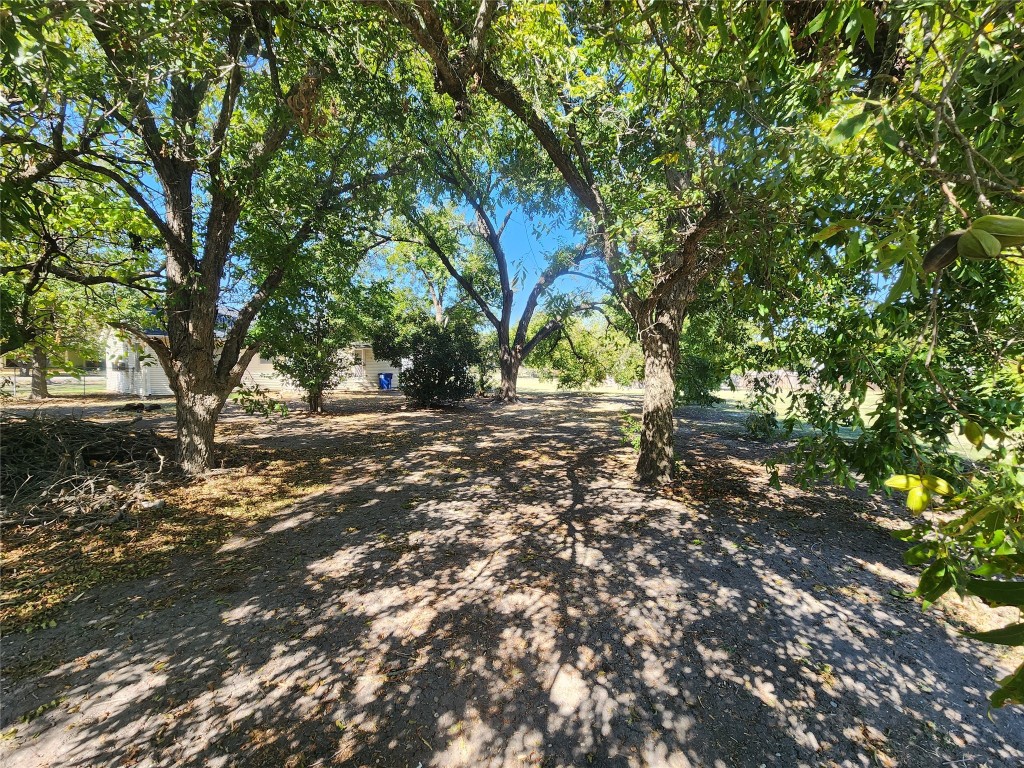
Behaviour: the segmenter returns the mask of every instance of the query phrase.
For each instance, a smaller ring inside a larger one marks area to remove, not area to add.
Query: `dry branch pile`
[[[2,503],[0,515],[4,524],[37,525],[73,517],[76,524],[89,528],[119,520],[133,508],[164,470],[168,458],[173,455],[172,441],[147,430],[134,430],[124,425],[100,423],[78,419],[5,416],[0,421],[0,488]]]

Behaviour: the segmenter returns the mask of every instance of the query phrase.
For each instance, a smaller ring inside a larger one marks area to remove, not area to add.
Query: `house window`
[[[363,365],[363,349],[358,349],[353,351],[353,356],[352,365],[359,366]]]

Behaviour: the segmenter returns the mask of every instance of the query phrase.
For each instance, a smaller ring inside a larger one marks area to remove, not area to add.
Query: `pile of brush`
[[[173,452],[173,441],[148,430],[136,430],[124,425],[102,423],[73,418],[56,418],[4,416],[0,421],[0,516],[4,524],[27,525],[44,525],[71,518],[75,525],[88,529],[125,519],[148,493],[168,466]]]

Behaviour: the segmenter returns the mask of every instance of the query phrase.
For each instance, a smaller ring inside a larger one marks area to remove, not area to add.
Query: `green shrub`
[[[642,429],[642,421],[638,418],[629,414],[623,414],[621,429],[623,444],[631,446],[635,451],[639,452]]]
[[[710,406],[722,400],[713,394],[720,386],[725,377],[722,367],[707,357],[693,354],[683,354],[677,366],[676,385],[676,402],[682,405],[691,405]]]
[[[758,439],[771,439],[776,437],[779,432],[779,427],[776,415],[774,411],[766,411],[764,412],[753,412],[747,416],[745,424],[746,429],[749,435]]]
[[[450,323],[444,327],[430,321],[408,332],[392,352],[407,358],[412,363],[401,372],[401,386],[405,395],[418,405],[427,407],[452,404],[470,398],[477,390],[472,368],[481,361],[477,333],[466,323]],[[400,364],[401,359],[395,359],[392,364]]]

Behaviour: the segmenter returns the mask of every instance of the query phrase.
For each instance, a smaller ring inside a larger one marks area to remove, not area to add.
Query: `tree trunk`
[[[636,468],[638,479],[644,483],[660,485],[671,481],[674,473],[674,424],[673,411],[675,396],[675,376],[679,344],[679,330],[660,324],[651,327],[640,337],[645,360],[644,396],[640,453]]]
[[[47,378],[48,370],[48,359],[44,349],[39,346],[34,346],[32,353],[32,365],[30,370],[31,380],[31,399],[44,399],[49,397]]]
[[[323,413],[323,390],[310,390],[308,394],[307,400],[310,414]]]
[[[502,402],[517,402],[517,381],[521,360],[512,350],[504,348],[499,351],[499,366],[501,379],[496,400]]]
[[[176,388],[176,406],[178,445],[178,462],[184,472],[194,475],[202,473],[212,468],[214,463],[214,432],[217,419],[226,399],[226,394],[221,394],[214,387],[205,392],[197,392],[189,383],[179,382]]]

